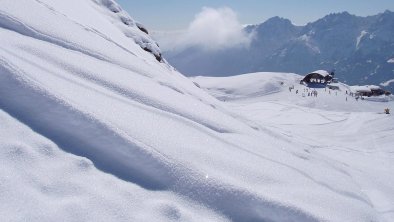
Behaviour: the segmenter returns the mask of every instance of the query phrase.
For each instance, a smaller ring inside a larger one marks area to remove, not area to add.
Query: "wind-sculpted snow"
[[[110,175],[98,171],[89,159],[68,154],[62,151],[52,142],[36,133],[11,117],[0,109],[0,133],[1,137],[0,144],[0,157],[1,161],[0,176],[0,212],[3,221],[115,221],[172,221],[176,220],[187,221],[225,221],[225,218],[214,214],[209,210],[194,203],[185,200],[170,192],[156,192],[148,191],[136,185],[124,182]]]
[[[10,221],[52,221],[57,220],[80,221],[379,221],[391,215],[388,207],[392,200],[391,180],[383,180],[391,169],[393,134],[391,115],[384,120],[370,113],[366,115],[311,109],[324,107],[322,102],[285,99],[286,87],[299,81],[297,75],[271,74],[264,80],[256,74],[225,80],[196,78],[194,83],[143,49],[136,39],[148,38],[142,26],[136,23],[112,0],[72,0],[68,1],[54,0],[26,1],[0,1],[0,162],[0,215]],[[319,142],[322,132],[342,124],[347,128],[368,126],[371,134],[376,127],[385,131],[376,134],[381,153],[368,155],[383,163],[388,172],[382,168],[364,169],[363,144],[371,145],[367,132],[357,144],[361,146],[359,150],[341,136],[355,138],[361,132],[342,129],[340,133]],[[329,151],[336,149],[355,152],[357,167],[353,168],[351,158],[341,160]],[[367,175],[374,175],[374,181],[381,181],[379,188]],[[128,24],[122,28],[122,17],[127,18]],[[124,32],[134,27],[133,36]],[[336,102],[325,100],[330,102],[330,110]],[[226,101],[219,101],[207,93]],[[379,154],[388,154],[385,159]]]

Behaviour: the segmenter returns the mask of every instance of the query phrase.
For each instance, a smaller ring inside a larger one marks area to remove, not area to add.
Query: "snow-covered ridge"
[[[254,73],[252,74],[247,74],[231,77],[192,77],[191,80],[197,83],[201,87],[206,90],[210,92],[210,94],[221,100],[229,100],[250,98],[272,94],[277,93],[283,90],[284,84],[288,85],[292,85],[296,82],[299,82],[302,77],[296,74],[280,73]]]
[[[10,1],[3,1],[4,7],[1,8],[1,26],[23,34],[61,45],[61,46],[89,53],[93,52],[92,48],[100,42],[100,38],[105,39],[109,42],[101,47],[111,47],[108,43],[115,44],[129,54],[132,50],[132,41],[136,43],[143,49],[150,52],[160,61],[162,60],[160,50],[155,41],[151,39],[135,21],[112,0],[82,1],[63,3],[59,1],[29,1],[23,0],[16,3],[6,3]],[[33,7],[36,13],[18,8],[23,3],[26,8]],[[98,58],[112,57],[103,53],[96,53]],[[60,27],[52,27],[56,24],[61,24],[68,29],[60,29]],[[68,4],[75,4],[75,9],[68,7],[62,7]],[[115,33],[123,32],[124,36],[120,39]],[[101,22],[115,24],[110,26],[100,25]],[[57,23],[50,23],[54,19],[58,19]]]
[[[149,33],[146,27],[140,23],[133,20],[128,13],[121,8],[114,0],[93,0],[96,2],[108,8],[112,12],[116,15],[111,15],[113,22],[126,36],[131,38],[146,51],[151,52],[159,62],[163,60],[160,49],[157,43],[149,37]],[[120,24],[119,21],[120,20],[123,24]]]

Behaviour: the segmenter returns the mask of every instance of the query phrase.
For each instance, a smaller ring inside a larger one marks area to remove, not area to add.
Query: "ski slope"
[[[382,113],[385,108],[394,109],[393,97],[366,98],[357,100],[349,94],[352,87],[339,83],[340,90],[331,90],[323,88],[309,88],[298,83],[303,77],[295,74],[285,73],[253,73],[231,77],[195,77],[190,79],[202,88],[226,104],[228,110],[232,111],[232,115],[254,124],[256,128],[261,128],[279,138],[284,136],[288,142],[304,145],[295,145],[286,151],[306,161],[318,162],[324,165],[328,164],[330,168],[342,173],[345,177],[332,178],[339,184],[350,178],[355,188],[352,192],[342,190],[336,193],[366,202],[380,217],[376,221],[391,221],[394,215],[394,181],[390,175],[393,169],[393,144],[394,138],[393,117]],[[310,92],[315,89],[318,93],[318,97],[308,96],[306,89]],[[328,185],[326,179],[319,182],[322,186]],[[327,169],[319,168],[318,171],[325,174]],[[353,217],[342,221],[356,221]],[[358,190],[359,196],[354,194],[354,190]],[[313,168],[303,172],[314,171]],[[334,187],[326,186],[330,189]],[[293,88],[290,92],[289,87]]]
[[[160,50],[152,39],[141,29],[142,25],[135,21],[112,0],[19,0],[2,0],[0,4],[0,146],[0,214],[5,221],[52,221],[56,220],[79,221],[386,221],[393,216],[394,191],[393,180],[389,173],[393,171],[393,116],[378,113],[386,106],[392,107],[392,102],[351,101],[345,102],[326,95],[319,100],[301,97],[285,90],[288,85],[297,83],[299,76],[290,74],[245,75],[226,79],[214,78],[198,78],[190,80],[179,73],[164,60],[159,61]]]

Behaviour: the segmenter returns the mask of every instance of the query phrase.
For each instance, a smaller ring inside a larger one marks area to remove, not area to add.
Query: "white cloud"
[[[162,46],[164,50],[173,49],[178,49],[193,46],[201,47],[207,50],[214,50],[232,47],[248,46],[252,37],[251,35],[244,32],[243,30],[243,26],[239,21],[236,14],[232,9],[225,7],[216,9],[207,7],[204,7],[201,12],[198,13],[185,32],[181,32],[176,38],[174,35],[168,35],[169,38],[172,38],[172,41],[167,41],[163,35],[162,38],[158,38],[159,42],[165,42]]]

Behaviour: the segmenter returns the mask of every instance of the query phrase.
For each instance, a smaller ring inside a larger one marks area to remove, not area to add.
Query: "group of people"
[[[318,92],[315,90],[311,90],[308,88],[304,88],[303,91],[302,95],[303,97],[307,96],[311,96],[316,97],[318,96]],[[290,87],[289,86],[290,93],[294,88],[294,86]],[[298,88],[295,92],[297,95],[299,92]]]
[[[312,97],[318,97],[318,92],[316,89],[308,88],[307,87],[303,89],[302,93],[302,97],[307,97],[305,96]],[[355,94],[347,90],[345,91],[346,95],[345,100],[348,101],[348,96],[354,97],[358,102],[359,97],[357,96],[355,97]],[[328,88],[325,88],[325,92],[329,92],[327,93],[331,95],[333,93],[335,93],[336,96],[338,96],[338,91],[336,90],[332,90]],[[291,92],[294,90],[295,90],[295,94],[297,94],[301,91],[299,89],[295,89],[294,85],[290,86],[289,87],[289,92]]]
[[[318,96],[318,92],[315,90],[310,90],[307,88],[308,89],[304,89],[303,97],[305,97],[305,95],[310,96],[317,97]]]
[[[302,97],[307,97],[305,96],[312,97],[318,97],[318,91],[315,89],[309,88],[305,87],[307,88],[304,88],[302,93]],[[358,99],[364,100],[363,96],[360,95],[352,92],[349,90],[345,90],[345,99],[346,103],[348,100],[348,96],[355,98],[356,101],[360,100]],[[324,91],[329,93],[328,94],[330,95],[335,93],[336,97],[338,94],[338,90],[332,90],[330,88],[325,88]],[[289,87],[289,91],[291,92],[294,90],[295,90],[295,94],[297,94],[299,93],[299,89],[295,89],[294,85],[293,85]],[[384,108],[384,113],[389,114],[390,114],[390,109],[386,108],[385,110]],[[334,92],[332,93],[331,91],[332,91]]]
[[[318,92],[315,90],[311,90],[308,88],[304,88],[303,91],[302,95],[304,98],[307,94],[307,96],[312,96],[316,97],[318,96]],[[291,91],[295,89],[294,85],[293,84],[292,86],[289,87],[289,92],[293,92]],[[298,88],[295,92],[297,95],[299,92]]]

